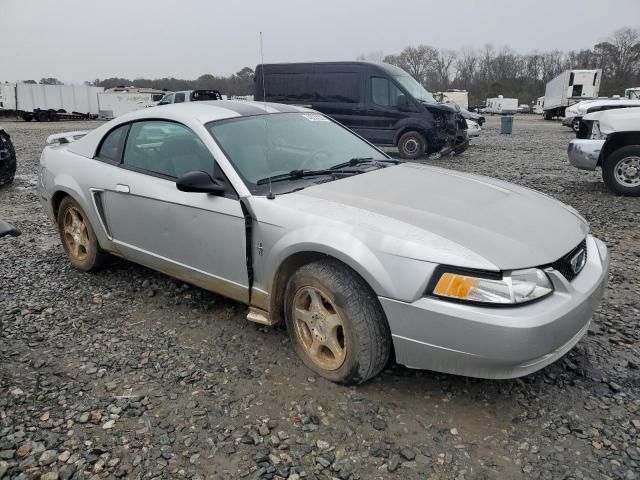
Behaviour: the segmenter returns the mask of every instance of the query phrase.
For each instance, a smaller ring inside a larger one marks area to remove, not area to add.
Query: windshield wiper
[[[338,172],[331,170],[293,170],[287,173],[275,175],[270,177],[266,177],[257,181],[256,184],[259,185],[265,184],[271,182],[276,182],[286,180],[297,179],[321,175],[334,175]]]
[[[375,159],[371,157],[357,157],[349,160],[349,161],[339,164],[330,167],[330,170],[339,170],[347,167],[351,167],[356,166],[361,164],[380,163],[378,162],[398,164],[399,162],[398,160],[382,158],[380,159]]]
[[[280,174],[258,180],[255,184],[262,185],[271,182],[275,182],[324,175],[351,174],[362,173],[361,169],[346,168],[357,166],[361,164],[366,164],[384,162],[398,164],[399,160],[387,159],[374,159],[370,157],[364,158],[353,158],[348,161],[341,164],[335,165],[327,169],[313,170],[305,170],[299,169],[293,170],[287,173]]]

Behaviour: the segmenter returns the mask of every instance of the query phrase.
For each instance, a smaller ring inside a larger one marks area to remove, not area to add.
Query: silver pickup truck
[[[587,130],[587,138],[571,140],[568,149],[568,155],[570,163],[577,168],[585,170],[594,170],[598,167],[602,167],[602,176],[607,187],[619,195],[634,196],[640,196],[640,107],[596,112],[585,115],[582,120]]]

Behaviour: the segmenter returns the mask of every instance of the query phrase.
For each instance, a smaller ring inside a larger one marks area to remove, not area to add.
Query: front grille
[[[550,264],[544,266],[541,268],[545,268],[549,267],[554,269],[561,273],[568,281],[573,281],[582,270],[581,268],[577,273],[575,273],[571,263],[572,258],[582,249],[584,249],[586,255],[588,255],[586,244],[586,237],[582,242],[568,253],[556,261]]]

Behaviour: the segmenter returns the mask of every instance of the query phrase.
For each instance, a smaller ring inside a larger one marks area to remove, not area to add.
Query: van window
[[[386,78],[380,77],[371,77],[371,98],[374,104],[386,107],[396,107],[398,96],[402,94],[402,93],[397,86]]]
[[[183,92],[179,92],[175,94],[174,103],[181,103],[185,101],[185,93]]]
[[[265,84],[268,100],[277,102],[300,103],[360,103],[360,74],[353,73],[327,72],[329,73],[295,73],[271,74],[266,77]]]

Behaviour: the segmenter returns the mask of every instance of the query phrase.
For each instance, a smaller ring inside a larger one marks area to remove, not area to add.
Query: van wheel
[[[65,197],[62,201],[58,210],[58,223],[59,231],[63,246],[70,261],[75,268],[82,271],[94,271],[99,269],[107,263],[109,255],[101,251],[93,229],[86,214],[77,202],[70,197]]]
[[[426,148],[426,140],[421,134],[415,131],[411,131],[403,134],[400,138],[398,144],[398,149],[401,156],[408,159],[417,159],[425,155]]]
[[[377,298],[364,281],[347,267],[336,260],[321,260],[303,266],[293,274],[288,283],[285,293],[285,316],[288,332],[297,354],[310,369],[326,379],[345,385],[359,384],[377,375],[387,363],[391,350],[391,337],[387,321]]]
[[[640,196],[640,145],[631,145],[619,148],[609,155],[604,161],[602,167],[602,176],[605,183],[609,189],[620,195],[631,196]]]

